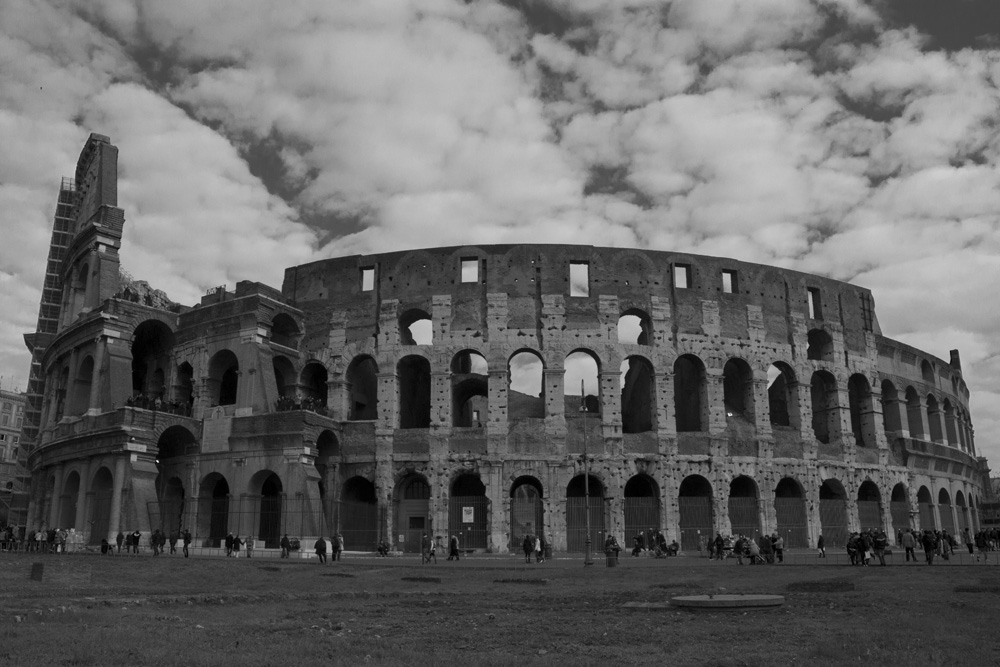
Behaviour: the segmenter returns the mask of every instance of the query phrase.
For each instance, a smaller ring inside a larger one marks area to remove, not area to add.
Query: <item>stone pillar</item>
[[[92,415],[100,414],[101,410],[102,394],[102,388],[101,377],[103,370],[106,355],[107,339],[102,334],[95,341],[96,348],[88,404],[87,414]]]
[[[724,433],[727,427],[726,410],[724,402],[724,375],[722,369],[712,368],[704,368],[706,385],[704,398],[707,405],[701,405],[702,430],[717,436]]]
[[[122,496],[127,458],[128,454],[126,453],[115,458],[115,469],[109,521],[108,535],[100,536],[108,538],[110,542],[120,529],[121,517]]]
[[[78,491],[77,502],[76,515],[74,519],[74,526],[82,535],[84,540],[89,540],[89,527],[86,520],[86,508],[87,492],[90,482],[90,463],[89,459],[85,459],[82,463],[82,467],[80,472],[81,478]]]
[[[48,527],[57,529],[61,527],[59,522],[61,521],[60,513],[61,497],[65,467],[65,463],[61,463],[54,467],[53,473],[55,477],[48,515]]]

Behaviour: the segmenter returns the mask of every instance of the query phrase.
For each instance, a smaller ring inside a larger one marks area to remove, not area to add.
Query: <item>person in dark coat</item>
[[[458,536],[453,534],[449,540],[449,555],[447,560],[453,560],[457,561],[460,560],[459,551],[459,541]]]
[[[290,558],[291,544],[287,534],[284,534],[280,541],[281,554],[280,557],[283,558]]]
[[[123,533],[119,531],[116,537],[117,551],[120,554],[125,537]]]
[[[531,556],[534,550],[534,540],[533,536],[529,535],[525,535],[522,545],[526,563],[531,563]]]
[[[321,535],[316,542],[314,547],[320,564],[326,564],[327,543]]]
[[[183,554],[185,558],[189,557],[189,546],[192,540],[192,536],[189,530],[185,529],[182,534],[183,546]]]
[[[923,535],[921,541],[925,554],[925,558],[928,565],[933,565],[935,551],[938,547],[938,543],[934,533],[929,530],[925,530]]]
[[[231,558],[233,549],[233,535],[231,532],[226,535],[225,542],[226,556]]]

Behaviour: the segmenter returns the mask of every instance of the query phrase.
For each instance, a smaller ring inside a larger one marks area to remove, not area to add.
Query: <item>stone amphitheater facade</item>
[[[27,336],[33,357],[26,436],[32,477],[28,526],[74,527],[84,542],[96,543],[121,531],[190,528],[199,548],[215,548],[227,532],[255,536],[270,549],[284,533],[307,540],[341,531],[349,549],[371,549],[381,539],[404,551],[416,550],[423,532],[444,539],[457,534],[465,550],[515,551],[525,533],[543,534],[555,550],[582,550],[588,529],[596,546],[610,533],[627,545],[638,532],[656,528],[691,550],[716,533],[781,533],[789,547],[842,543],[849,530],[977,529],[987,463],[976,456],[966,387],[957,350],[947,361],[882,335],[870,290],[828,278],[723,258],[642,249],[530,244],[450,247],[336,258],[288,268],[280,290],[250,281],[212,291],[191,308],[122,287],[117,256],[124,216],[116,201],[115,149],[106,137],[93,134],[60,198],[64,232],[55,331]]]

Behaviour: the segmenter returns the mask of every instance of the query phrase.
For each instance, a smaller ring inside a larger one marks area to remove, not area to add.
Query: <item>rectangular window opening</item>
[[[584,297],[589,296],[589,263],[585,262],[570,262],[570,297]]]
[[[676,264],[673,271],[674,281],[674,287],[678,289],[688,289],[691,285],[691,269],[690,265]]]
[[[737,275],[736,271],[728,270],[722,270],[722,289],[724,293],[736,293],[738,290]]]
[[[479,264],[477,258],[463,258],[461,261],[461,283],[475,283],[479,281]]]
[[[375,267],[363,267],[361,270],[361,291],[371,291],[374,289],[375,271]]]
[[[822,319],[822,308],[820,290],[817,288],[808,288],[807,292],[808,308],[808,315],[810,319]]]

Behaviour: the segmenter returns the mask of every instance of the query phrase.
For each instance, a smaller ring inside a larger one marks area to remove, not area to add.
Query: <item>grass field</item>
[[[504,665],[685,665],[710,666],[855,665],[999,665],[1000,657],[1000,567],[959,561],[933,566],[900,564],[862,568],[820,563],[810,554],[793,555],[785,565],[751,567],[693,557],[665,559],[623,559],[618,567],[607,568],[603,556],[586,569],[578,557],[527,565],[518,557],[485,556],[421,566],[417,557],[353,557],[325,566],[298,560],[155,557],[105,557],[87,554],[52,555],[0,554],[0,665],[220,666],[295,665],[454,665],[464,667]],[[625,602],[665,602],[675,595],[718,594],[783,594],[785,605],[771,610],[738,611],[626,610]],[[32,563],[42,563],[41,581],[31,580]]]

